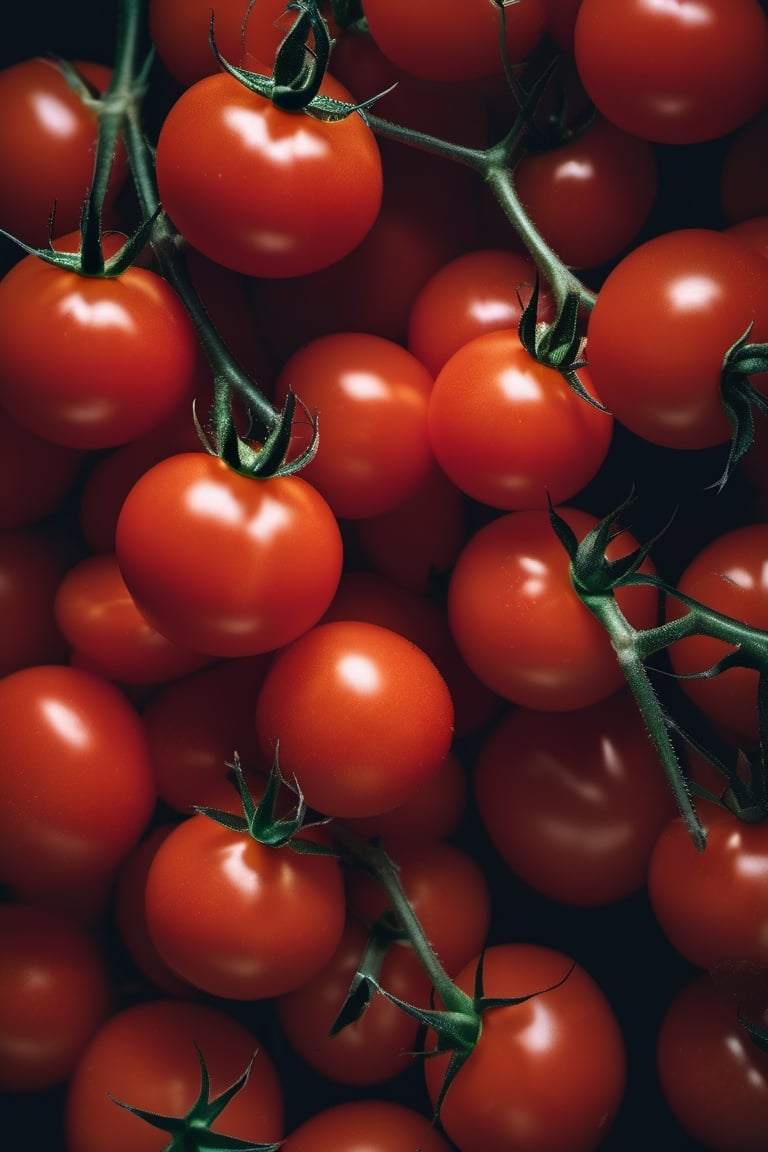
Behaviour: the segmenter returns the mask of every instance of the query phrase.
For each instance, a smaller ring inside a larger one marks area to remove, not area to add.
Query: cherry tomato
[[[383,837],[400,841],[421,841],[446,839],[457,831],[466,807],[468,792],[467,772],[461,759],[453,752],[449,752],[432,781],[412,795],[407,801],[386,813],[370,817],[348,818],[343,822],[364,838]]]
[[[256,706],[256,728],[263,750],[270,755],[277,749],[284,778],[297,780],[308,805],[329,816],[372,816],[400,805],[437,774],[453,740],[454,707],[447,684],[430,658],[418,646],[388,628],[366,622],[338,621],[316,626],[277,655],[265,679]]]
[[[21,425],[7,411],[0,411],[0,528],[17,528],[32,525],[55,513],[61,508],[72,489],[85,458],[85,453],[80,450],[53,444]]]
[[[316,623],[328,606],[337,587],[342,565],[342,545],[338,524],[326,502],[313,487],[296,475],[257,481],[234,472],[218,458],[201,453],[183,453],[158,462],[137,481],[123,504],[117,527],[116,551],[123,578],[141,613],[159,632],[178,643],[212,655],[227,657],[255,655],[285,645]]]
[[[58,586],[71,560],[68,550],[54,533],[35,527],[0,531],[0,677],[37,664],[66,662],[70,647],[57,626],[54,614],[54,601]]]
[[[729,140],[721,165],[719,178],[721,207],[727,220],[733,223],[768,213],[768,192],[766,188],[767,167],[765,149],[768,144],[768,109],[766,109],[738,129]]]
[[[356,1152],[363,1144],[368,1152],[450,1152],[449,1144],[427,1117],[395,1101],[362,1099],[321,1109],[291,1132],[282,1146],[285,1152]]]
[[[157,140],[156,169],[160,198],[173,223],[193,247],[227,268],[261,277],[290,277],[316,271],[347,255],[364,237],[376,219],[382,198],[382,168],[377,142],[366,122],[356,112],[341,120],[322,119],[299,112],[287,112],[250,90],[226,72],[202,78],[183,93],[166,115]],[[334,98],[353,104],[352,96],[338,83],[327,77],[322,90]]]
[[[644,139],[672,144],[689,144],[718,138],[739,127],[763,108],[768,98],[768,22],[757,0],[698,0],[694,3],[660,3],[656,0],[582,0],[576,19],[574,35],[574,56],[583,84],[600,112],[621,128]]]

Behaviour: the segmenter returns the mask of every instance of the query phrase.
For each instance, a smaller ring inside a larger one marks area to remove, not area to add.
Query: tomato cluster
[[[25,1132],[25,1145],[84,1152],[253,1147],[305,1152],[465,1152],[606,1152],[638,1146],[764,1152],[768,1139],[768,434],[768,12],[761,0],[410,0],[214,0],[86,0],[77,23],[61,4],[30,5],[0,56],[0,262],[0,1087],[7,1126]]]

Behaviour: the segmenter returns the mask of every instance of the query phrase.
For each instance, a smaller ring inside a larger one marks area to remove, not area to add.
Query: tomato
[[[698,801],[696,808],[708,836],[705,851],[696,849],[680,817],[671,821],[660,834],[650,858],[648,876],[648,892],[655,917],[674,948],[692,964],[710,970],[723,966],[746,971],[768,969],[768,903],[766,881],[768,877],[768,824],[745,824],[726,810],[706,801]]]
[[[689,144],[718,138],[737,128],[762,109],[768,99],[768,22],[757,0],[697,0],[693,3],[660,3],[656,0],[582,0],[576,19],[574,35],[574,54],[581,81],[600,112],[621,128],[647,140],[673,144]]]
[[[289,847],[264,846],[246,833],[238,833],[199,813],[178,824],[157,848],[146,881],[146,915],[150,936],[161,958],[180,977],[205,992],[233,1000],[252,1000],[279,995],[305,982],[329,960],[339,943],[345,918],[343,883],[336,856],[303,853]],[[301,831],[302,839],[316,840],[327,848],[330,842],[317,828]]]
[[[472,788],[483,826],[504,862],[524,881],[553,900],[580,906],[595,906],[621,900],[644,886],[649,857],[662,827],[677,814],[675,803],[633,697],[626,691],[598,704],[562,715],[554,727],[547,713],[521,708],[510,709],[488,734],[479,750],[472,774]]]
[[[48,241],[50,217],[55,208],[53,235],[61,235],[77,229],[85,199],[93,177],[94,152],[98,131],[97,111],[86,104],[69,86],[56,59],[40,57],[24,60],[0,70],[0,102],[7,112],[0,126],[0,147],[6,171],[13,174],[13,179],[4,180],[0,189],[0,227],[32,247],[44,247]],[[114,202],[126,179],[128,169],[125,149],[121,143],[115,153],[105,206],[107,221],[114,212]],[[91,61],[71,61],[87,84],[103,94],[112,77],[111,69]]]
[[[702,449],[729,441],[732,432],[719,394],[724,353],[755,323],[750,339],[758,343],[768,337],[768,271],[765,260],[734,237],[708,229],[691,228],[672,231],[638,245],[616,265],[605,279],[588,322],[586,354],[594,387],[608,409],[628,430],[656,444],[677,449]]]
[[[0,909],[0,1087],[7,1092],[36,1092],[64,1082],[70,1075],[84,1047],[110,1011],[111,991],[105,961],[93,933],[58,912],[23,904],[1,904]]]
[[[768,194],[766,190],[766,178],[768,171],[766,166],[765,149],[768,144],[768,108],[737,129],[729,141],[720,167],[719,184],[721,207],[727,221],[733,223],[768,213]]]
[[[759,215],[738,221],[726,227],[724,231],[728,234],[735,237],[761,254],[764,258],[768,258],[768,215]]]
[[[657,166],[653,149],[647,141],[622,130],[599,115],[585,128],[554,148],[526,153],[514,168],[515,188],[525,209],[538,230],[563,263],[573,268],[592,268],[616,259],[633,241],[645,223],[655,202],[657,187]]]
[[[474,673],[503,698],[527,707],[547,711],[573,710],[594,704],[619,690],[625,679],[606,632],[578,597],[570,582],[568,556],[551,526],[548,513],[536,510],[504,514],[478,530],[465,546],[452,573],[448,593],[449,620],[459,650]],[[657,595],[651,587],[620,589],[615,599],[635,628],[652,627],[657,619]],[[576,508],[559,508],[558,512],[580,539],[598,523],[595,517]],[[638,543],[626,532],[613,539],[605,554],[612,560],[636,549]]]
[[[193,325],[170,285],[153,271],[136,265],[116,277],[89,277],[54,266],[31,254],[14,266],[0,281],[0,350],[5,368],[0,379],[0,400],[14,418],[38,436],[72,448],[95,449],[123,444],[157,427],[187,397],[191,403],[198,344]],[[80,233],[62,238],[55,246],[62,251],[76,251]]]
[[[43,665],[17,671],[0,680],[0,729],[4,732],[0,766],[0,880],[21,893],[62,890],[90,880],[114,868],[140,837],[152,813],[155,796],[147,745],[139,717],[118,688],[94,675],[65,666]]]
[[[235,473],[218,458],[201,453],[183,453],[158,462],[137,481],[123,504],[117,527],[116,554],[126,584],[141,613],[158,631],[177,643],[213,655],[225,657],[255,655],[285,645],[313,625],[327,608],[338,585],[342,564],[342,545],[338,525],[326,502],[313,487],[296,475],[257,480]]]
[[[587,1152],[598,1147],[615,1117],[626,1085],[624,1042],[611,1007],[589,974],[562,952],[530,944],[502,944],[489,947],[484,953],[483,974],[484,995],[491,997],[519,997],[542,991],[523,1003],[485,1011],[479,1041],[447,1090],[440,1112],[441,1126],[461,1152],[544,1152]],[[436,1104],[449,1056],[433,1055],[423,1063],[430,1100]],[[457,986],[472,994],[478,959],[473,959],[456,977]],[[427,1052],[434,1048],[434,1036],[427,1042]],[[564,981],[548,992],[543,990]]]
[[[192,246],[223,266],[258,277],[291,277],[319,270],[346,255],[364,238],[376,219],[382,198],[382,170],[378,145],[367,123],[356,112],[339,121],[284,111],[246,87],[226,72],[206,77],[185,90],[167,114],[157,140],[156,169],[160,198],[171,220]],[[343,86],[328,78],[322,90],[336,99],[354,102]]]
[[[408,1107],[394,1101],[362,1099],[321,1109],[291,1132],[282,1146],[285,1152],[355,1152],[364,1144],[367,1152],[449,1152],[449,1144],[425,1116]]]
[[[454,707],[447,684],[430,658],[418,646],[388,628],[364,622],[338,621],[316,626],[278,654],[265,679],[256,706],[256,728],[263,750],[270,755],[278,746],[281,771],[287,780],[296,779],[310,807],[330,816],[373,816],[403,803],[438,773],[453,738]]]
[[[765,1027],[765,996],[757,997],[757,1005],[763,1008],[763,1019],[752,1016],[749,989],[745,997],[738,984],[735,990],[705,973],[692,979],[677,992],[667,1007],[659,1030],[656,1057],[659,1082],[668,1106],[685,1131],[709,1152],[761,1152],[765,1145],[765,1133],[768,1127],[768,1054],[760,1051],[737,1018],[742,1015]]]
[[[721,613],[759,629],[768,630],[768,525],[761,523],[737,528],[715,537],[692,558],[677,581],[676,586],[681,592]],[[743,745],[756,746],[759,739],[757,703],[758,671],[746,668],[732,668],[710,679],[680,679],[679,684],[688,697],[702,709],[710,719]],[[735,648],[713,638],[697,635],[670,645],[669,656],[674,672],[682,677],[705,671]],[[666,604],[666,619],[675,619],[686,614],[686,607],[670,595]]]
[[[577,16],[582,0],[549,0],[549,6],[547,16],[547,33],[559,47],[569,54],[573,54],[575,25]]]
[[[517,328],[523,304],[527,303],[535,277],[535,268],[530,258],[519,253],[500,249],[476,249],[456,257],[436,271],[418,293],[410,312],[407,339],[409,349],[435,377],[452,354],[475,337],[489,331]],[[553,319],[552,299],[543,291],[537,318],[543,321]]]
[[[80,450],[54,444],[21,425],[7,411],[0,411],[0,529],[25,527],[36,523],[55,513],[61,508],[72,489],[84,462],[85,454]]]
[[[381,1084],[406,1071],[413,1062],[413,1053],[418,1044],[419,1023],[382,995],[376,993],[362,1016],[333,1036],[331,1028],[345,1000],[362,958],[367,941],[367,931],[354,916],[348,916],[338,949],[322,970],[293,990],[275,999],[275,1011],[282,1031],[291,1047],[307,1065],[329,1079],[341,1084],[361,1086]],[[383,988],[406,1002],[428,1008],[430,1001],[431,984],[412,949],[405,945],[391,944],[385,952],[378,975]]]
[[[54,614],[54,600],[59,583],[70,561],[69,552],[55,535],[37,527],[0,531],[0,677],[40,663],[64,663],[69,653],[69,646],[57,626]]]
[[[428,431],[437,462],[460,489],[476,500],[498,509],[546,508],[548,498],[557,503],[577,495],[596,474],[608,453],[613,429],[613,418],[577,395],[559,371],[538,362],[524,349],[515,330],[506,330],[481,334],[453,354],[438,374],[429,400]],[[587,392],[597,398],[585,369],[580,377]]]
[[[433,381],[425,367],[401,345],[367,333],[339,332],[309,342],[295,352],[283,366],[276,383],[275,399],[280,408],[290,390],[311,413],[317,413],[322,430],[316,455],[303,470],[302,475],[319,490],[338,517],[359,518],[391,511],[414,493],[435,464],[427,433],[427,408]],[[303,451],[311,437],[311,425],[295,422],[294,438]]]
[[[439,81],[455,81],[481,78],[499,74],[504,70],[499,49],[500,13],[497,7],[481,0],[424,0],[415,8],[405,0],[368,0],[365,11],[367,25],[376,44],[396,66],[416,76]],[[547,0],[522,0],[505,8],[507,52],[514,63],[524,60],[544,37]]]
[[[252,1032],[219,1007],[166,999],[158,999],[129,1006],[111,1016],[93,1037],[76,1068],[67,1090],[65,1124],[66,1152],[103,1152],[105,1140],[112,1152],[158,1152],[167,1142],[165,1134],[111,1101],[109,1095],[122,1102],[164,1115],[183,1116],[192,1106],[200,1093],[200,1067],[197,1048],[203,1055],[210,1077],[210,1099],[214,1099],[234,1083],[254,1059],[247,1083],[211,1125],[214,1132],[266,1143],[279,1140],[283,1134],[283,1092],[273,1060]]]

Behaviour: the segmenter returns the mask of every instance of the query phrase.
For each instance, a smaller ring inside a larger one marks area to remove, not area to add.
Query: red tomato
[[[557,370],[536,361],[523,347],[514,329],[481,334],[453,354],[438,374],[430,398],[428,413],[429,438],[438,463],[460,489],[483,504],[502,509],[546,508],[548,497],[556,503],[575,497],[596,474],[608,453],[613,429],[612,417],[580,397]],[[580,370],[584,388],[597,399],[586,370]]]
[[[252,1141],[268,1143],[280,1140],[283,1134],[283,1093],[273,1061],[250,1030],[216,1006],[162,999],[128,1006],[111,1017],[94,1036],[78,1064],[67,1090],[65,1126],[67,1152],[104,1152],[105,1140],[111,1152],[157,1152],[168,1142],[161,1131],[112,1102],[108,1096],[137,1107],[164,1115],[183,1116],[192,1106],[200,1093],[199,1047],[210,1076],[210,1099],[220,1095],[240,1077],[256,1054],[247,1084],[228,1104],[212,1125],[213,1131]]]
[[[0,529],[26,527],[44,519],[58,511],[71,491],[86,456],[82,451],[54,444],[19,424],[9,413],[0,410]]]
[[[160,197],[171,220],[193,247],[223,266],[258,277],[291,277],[319,270],[348,254],[364,237],[376,220],[382,197],[381,160],[376,140],[366,122],[356,113],[335,121],[283,110],[247,88],[227,72],[200,79],[182,94],[165,118],[157,140],[156,168]],[[327,78],[322,92],[353,104],[352,96],[339,83]]]
[[[677,449],[702,449],[729,441],[732,432],[719,393],[725,352],[755,323],[750,339],[757,342],[768,338],[768,268],[764,259],[735,238],[713,230],[693,228],[673,231],[656,237],[635,248],[618,263],[605,279],[588,322],[586,352],[594,388],[614,417],[634,433],[656,444]]]
[[[66,1081],[72,1072],[80,1054],[109,1011],[111,993],[105,961],[93,934],[58,912],[23,904],[4,904],[0,906],[0,1088],[7,1092],[36,1092]]]
[[[626,131],[648,140],[674,144],[687,144],[714,139],[737,128],[762,109],[768,99],[768,22],[757,0],[698,0],[694,3],[660,3],[656,0],[582,0],[574,30],[574,55],[582,82],[600,112]]]
[[[311,413],[317,413],[321,432],[317,453],[301,474],[322,493],[337,517],[360,518],[389,512],[411,496],[425,480],[434,463],[427,431],[427,408],[433,380],[422,364],[401,345],[367,333],[339,332],[309,342],[287,359],[276,381],[275,401],[280,408],[291,390]],[[304,450],[311,438],[311,424],[294,423],[294,441]]]
[[[677,814],[675,803],[633,697],[625,692],[592,706],[562,715],[554,726],[549,714],[518,707],[509,711],[485,738],[474,765],[472,784],[482,823],[498,852],[514,872],[539,892],[556,901],[581,906],[595,906],[623,899],[644,886],[648,861],[661,828]]]
[[[260,844],[247,833],[238,833],[199,813],[177,825],[157,848],[146,881],[146,915],[150,936],[162,959],[183,979],[206,992],[230,999],[253,1000],[282,994],[309,979],[330,959],[339,943],[345,919],[343,883],[336,856],[298,853],[289,846],[277,848]],[[315,828],[302,831],[302,839],[316,840],[327,848],[329,841]]]
[[[563,983],[522,1003],[486,1011],[478,1043],[452,1082],[442,1104],[440,1118],[445,1132],[462,1152],[577,1152],[590,1152],[599,1146],[617,1113],[625,1087],[625,1055],[621,1031],[606,998],[585,970],[558,951],[534,945],[506,944],[489,947],[484,954],[483,976],[484,994],[490,997],[521,997]],[[433,1106],[437,1101],[449,1055],[433,1055],[424,1062],[426,1084]],[[473,993],[477,957],[455,978],[459,988]],[[433,1035],[427,1049],[435,1046]]]
[[[303,633],[320,618],[334,595],[342,568],[342,545],[338,525],[328,505],[313,487],[296,475],[259,480],[237,474],[217,458],[206,454],[184,453],[158,462],[137,481],[123,504],[117,527],[116,551],[123,578],[141,613],[157,630],[175,642],[212,655],[229,657],[254,655],[280,647]]]
[[[36,527],[4,531],[0,529],[0,677],[37,664],[67,662],[69,647],[58,627],[54,615],[54,600],[59,583],[71,559],[68,549],[62,546],[62,541],[54,534]]]
[[[343,822],[363,838],[383,837],[400,841],[421,841],[446,839],[457,831],[466,807],[468,790],[467,773],[462,761],[455,753],[449,752],[435,777],[402,804],[386,813],[370,817],[348,818]]]
[[[766,152],[768,145],[768,109],[765,109],[735,132],[729,141],[720,168],[720,196],[722,209],[726,219],[732,223],[768,213],[768,202]]]
[[[724,228],[725,233],[737,238],[748,246],[752,248],[765,258],[768,258],[768,215],[759,215],[738,221]]]
[[[762,630],[768,630],[768,525],[761,523],[734,529],[719,536],[703,547],[687,566],[675,584],[681,592],[723,614]],[[710,719],[741,743],[756,746],[759,739],[759,723],[757,707],[758,671],[745,668],[732,668],[710,679],[680,679],[679,684],[688,697],[702,709]],[[697,635],[670,645],[669,656],[674,672],[681,677],[705,671],[735,648],[713,638]],[[671,620],[686,615],[686,607],[670,595],[666,604],[666,617]]]
[[[693,964],[703,969],[714,969],[722,965],[747,971],[768,969],[768,824],[742,823],[727,810],[705,801],[697,801],[697,810],[708,836],[705,851],[697,851],[680,817],[671,821],[660,834],[650,859],[648,875],[648,891],[654,914],[663,932],[677,951]]]
[[[547,32],[557,45],[567,53],[572,54],[576,19],[582,0],[549,0],[549,6],[547,16]]]
[[[439,81],[454,81],[480,78],[499,74],[504,70],[499,48],[500,14],[498,7],[481,0],[423,0],[415,7],[406,0],[368,0],[365,11],[367,25],[374,40],[383,53],[399,68],[416,76]],[[507,50],[513,62],[523,61],[542,39],[545,30],[546,0],[523,0],[505,8]]]
[[[367,1152],[450,1152],[450,1145],[425,1116],[396,1102],[381,1100],[357,1100],[322,1109],[298,1126],[287,1138],[281,1148],[287,1152],[357,1152],[363,1145]]]
[[[517,704],[545,711],[580,709],[605,699],[624,685],[624,676],[605,630],[578,597],[570,582],[568,556],[551,526],[548,513],[539,510],[504,514],[477,531],[463,550],[452,573],[448,594],[449,619],[458,648],[475,674],[501,696]],[[635,628],[652,627],[657,621],[657,594],[651,587],[620,589],[616,600]],[[598,523],[595,517],[576,508],[557,509],[580,539]],[[612,560],[636,549],[638,543],[626,532],[613,539],[605,554]]]
[[[13,179],[4,179],[0,187],[0,227],[32,247],[43,247],[48,243],[50,217],[55,208],[53,235],[61,235],[78,228],[85,199],[93,178],[94,152],[98,131],[97,110],[86,103],[71,89],[55,58],[41,58],[22,60],[0,71],[0,102],[6,112],[0,124],[0,148],[6,173],[13,173]],[[108,214],[113,211],[115,200],[125,182],[128,170],[125,149],[120,143],[115,154],[105,207]],[[111,80],[112,70],[95,62],[78,60],[72,62],[88,85],[103,93]]]
[[[51,265],[33,254],[22,259],[0,281],[0,339],[4,368],[0,381],[0,400],[15,419],[38,436],[72,448],[97,449],[125,443],[157,427],[188,397],[190,404],[198,347],[193,325],[170,285],[153,271],[134,265],[117,277],[86,277]],[[65,237],[55,244],[62,251],[76,251],[80,234]]]
[[[737,1018],[743,1014],[765,1028],[765,995],[761,996],[764,1020],[755,1019],[749,1010],[749,989],[745,997],[707,974],[692,979],[677,992],[667,1008],[659,1031],[656,1057],[659,1082],[667,1104],[681,1126],[700,1146],[713,1152],[763,1152],[768,1125],[768,1054],[759,1050]]]
[[[151,815],[156,797],[148,750],[140,718],[118,688],[92,674],[64,666],[44,665],[20,670],[0,680],[0,729],[4,733],[0,763],[0,880],[22,894],[65,889],[90,880],[114,868],[139,839]]]
[[[265,679],[256,707],[256,728],[263,750],[271,755],[279,743],[280,770],[288,781],[296,779],[310,807],[330,816],[373,816],[403,803],[438,773],[452,742],[454,709],[447,683],[424,651],[397,633],[376,624],[339,621],[317,626],[278,654]]]
[[[515,167],[514,180],[518,196],[537,229],[562,262],[573,268],[592,268],[616,259],[633,241],[646,221],[654,204],[657,188],[657,167],[653,149],[647,141],[622,130],[598,115],[586,129],[565,140],[558,147],[526,154]]]

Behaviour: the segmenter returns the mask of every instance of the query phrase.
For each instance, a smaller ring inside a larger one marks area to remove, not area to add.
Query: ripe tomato
[[[31,254],[14,266],[0,281],[0,346],[4,367],[0,383],[0,399],[14,418],[38,436],[72,448],[97,449],[123,444],[155,428],[188,397],[190,405],[198,347],[193,325],[170,285],[153,271],[135,265],[116,277],[88,277],[56,267]],[[78,250],[79,234],[64,237],[54,245],[63,252]]]
[[[437,774],[453,740],[454,709],[447,683],[424,651],[391,629],[364,622],[336,621],[314,627],[277,655],[262,686],[256,709],[256,730],[265,753],[271,755],[279,744],[280,767],[286,780],[296,779],[310,807],[330,816],[369,816],[384,812],[406,801]]]
[[[445,839],[453,835],[459,827],[466,808],[468,792],[467,772],[462,760],[453,752],[449,752],[435,777],[406,801],[389,812],[370,817],[348,818],[343,822],[363,838],[384,837],[399,841],[420,841]]]
[[[559,986],[516,1005],[494,1008],[484,1013],[481,1033],[475,1048],[454,1079],[445,1096],[439,1116],[446,1133],[461,1152],[563,1152],[590,1152],[600,1145],[618,1111],[625,1087],[625,1056],[622,1035],[611,1008],[598,986],[580,965],[572,967],[570,957],[550,948],[524,944],[501,944],[485,950],[483,969],[484,995],[491,997],[522,997],[564,981]],[[448,1062],[448,1055],[433,1055],[423,1063],[431,1103],[436,1103]],[[456,976],[456,984],[467,993],[473,993],[477,957]],[[434,1034],[427,1044],[428,1052],[434,1047]]]
[[[8,412],[0,410],[0,529],[24,527],[37,523],[58,511],[71,491],[85,458],[85,453],[80,450],[54,444],[19,424]]]
[[[500,8],[481,0],[422,0],[416,8],[406,0],[368,0],[365,11],[367,25],[374,40],[383,53],[399,68],[416,76],[439,81],[455,81],[481,78],[500,74],[504,70],[499,49]],[[543,38],[546,19],[546,0],[523,0],[505,8],[507,50],[512,62],[522,62]]]
[[[258,277],[292,277],[325,268],[350,252],[366,236],[377,216],[382,198],[382,168],[377,142],[366,122],[356,113],[337,121],[282,110],[250,90],[226,72],[202,78],[183,93],[166,115],[157,140],[156,171],[161,202],[174,224],[193,247],[223,266]],[[322,90],[332,97],[354,103],[344,87],[327,77]]]
[[[734,237],[708,229],[691,228],[667,232],[636,247],[617,264],[605,279],[588,322],[586,355],[595,389],[614,417],[634,433],[656,444],[677,449],[701,449],[727,442],[732,432],[719,394],[724,353],[755,323],[750,339],[757,342],[768,338],[768,268],[764,259]]]
[[[675,584],[680,591],[719,612],[759,629],[768,630],[768,524],[761,523],[734,529],[718,536],[703,547],[689,563]],[[759,721],[757,707],[758,671],[746,668],[732,668],[710,679],[680,679],[679,684],[688,697],[716,724],[741,743],[756,747],[759,737]],[[735,648],[710,637],[696,635],[669,646],[669,656],[674,672],[682,677],[706,670]],[[686,615],[686,607],[671,596],[666,601],[666,617],[671,620]]]
[[[552,900],[580,906],[596,906],[625,898],[645,885],[648,860],[661,829],[676,815],[675,803],[633,697],[626,691],[590,707],[566,713],[554,725],[547,713],[521,708],[510,709],[492,730],[481,745],[472,774],[474,796],[484,827],[501,857],[518,876]]]
[[[22,894],[66,889],[98,877],[114,868],[138,841],[153,811],[155,792],[147,745],[139,716],[117,688],[97,676],[65,666],[43,665],[20,670],[0,680],[0,729],[4,734],[0,762],[0,880]]]
[[[574,30],[574,54],[581,81],[600,112],[621,128],[647,140],[676,144],[687,144],[714,139],[737,128],[762,109],[768,99],[768,22],[757,0],[698,0],[694,3],[660,3],[656,0],[582,0]]]
[[[495,508],[510,510],[547,507],[547,498],[559,503],[577,495],[596,474],[608,453],[613,429],[613,418],[580,397],[557,370],[536,361],[521,344],[516,330],[502,330],[477,336],[451,356],[435,379],[428,410],[428,431],[436,461],[459,488],[474,499]],[[597,399],[586,370],[580,372],[585,389]]]
[[[97,111],[86,104],[70,87],[55,58],[26,59],[0,70],[0,102],[6,111],[0,126],[0,147],[6,172],[13,173],[13,179],[4,179],[0,187],[0,227],[32,247],[44,247],[48,242],[50,216],[55,207],[54,235],[61,235],[77,229],[85,198],[93,178],[94,151],[98,130]],[[123,145],[119,144],[115,154],[105,205],[107,222],[127,175],[127,158]],[[111,79],[111,69],[95,62],[78,60],[72,62],[88,85],[103,94]]]
[[[449,1144],[427,1117],[404,1105],[392,1101],[363,1099],[339,1104],[322,1109],[299,1125],[287,1138],[282,1146],[284,1152],[357,1152],[363,1145],[367,1152],[450,1152]]]
[[[433,381],[425,366],[401,345],[367,333],[339,332],[309,342],[295,352],[282,367],[276,382],[275,401],[280,408],[291,390],[311,413],[317,413],[322,431],[316,455],[303,470],[302,475],[324,496],[337,517],[359,518],[391,511],[412,495],[429,474],[434,462],[427,432],[427,408]],[[311,437],[311,426],[294,424],[294,440],[303,451]]]
[[[0,904],[0,1089],[7,1092],[37,1092],[68,1080],[83,1049],[107,1015],[110,1007],[111,993],[106,964],[94,934],[58,912],[25,904]]]
[[[0,677],[37,664],[66,662],[70,647],[58,628],[54,615],[54,600],[60,581],[71,560],[68,550],[54,533],[36,527],[4,531],[0,529]]]
[[[213,1124],[212,1131],[267,1144],[281,1139],[283,1132],[283,1092],[273,1060],[251,1031],[219,1007],[166,999],[158,999],[129,1006],[110,1017],[94,1036],[78,1064],[67,1089],[65,1127],[67,1152],[103,1152],[106,1143],[112,1152],[156,1152],[163,1146],[164,1134],[110,1100],[109,1096],[136,1107],[165,1115],[183,1116],[192,1106],[200,1093],[200,1068],[196,1045],[202,1054],[210,1076],[210,1099],[220,1095],[240,1077],[256,1054],[247,1084],[236,1094]]]
[[[744,124],[730,139],[722,160],[719,177],[721,206],[726,219],[732,223],[768,213],[768,193],[766,189],[766,147],[768,143],[768,108]]]
[[[313,625],[327,608],[338,585],[342,564],[342,545],[338,524],[326,502],[313,487],[296,475],[256,481],[232,471],[218,458],[202,453],[183,453],[158,462],[137,481],[123,504],[117,527],[116,552],[125,583],[141,612],[158,631],[177,643],[217,656],[251,656],[285,645]]]
[[[667,1008],[659,1030],[656,1057],[659,1083],[669,1108],[685,1131],[709,1152],[763,1152],[768,1126],[768,1055],[754,1044],[737,1017],[742,1014],[765,1028],[765,998],[738,987],[733,988],[706,973],[692,979],[677,992]],[[751,1015],[750,997],[763,1012],[763,1021]]]
[[[178,824],[157,848],[148,873],[146,885],[146,915],[150,936],[161,957],[182,979],[215,996],[247,1000],[276,996],[301,984],[322,967],[333,954],[339,942],[345,919],[343,882],[336,856],[298,853],[289,846],[277,848],[260,844],[247,833],[238,833],[199,813]],[[300,834],[327,846],[330,841],[314,828]]]
[[[740,821],[727,810],[705,801],[697,801],[697,810],[708,836],[704,852],[696,849],[680,817],[675,818],[661,832],[650,858],[648,876],[648,892],[654,914],[662,930],[675,949],[692,964],[710,970],[723,966],[747,971],[768,969],[768,824],[747,824]]]

